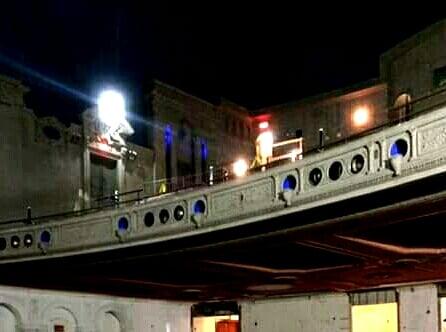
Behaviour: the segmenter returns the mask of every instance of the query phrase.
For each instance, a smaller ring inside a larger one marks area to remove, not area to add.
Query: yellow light
[[[267,129],[269,127],[269,123],[266,121],[262,121],[264,122],[260,122],[259,125],[259,129]]]
[[[397,303],[386,303],[384,304],[362,305],[356,305],[352,306],[352,332],[373,332],[377,331],[384,332],[398,332],[398,307]]]
[[[298,149],[294,149],[290,152],[291,158],[291,159],[293,162],[296,161],[297,157],[299,153]]]
[[[273,155],[273,145],[274,143],[273,134],[271,131],[267,131],[258,135],[256,143],[259,147],[259,156],[262,161],[262,165],[266,163],[267,159]]]
[[[245,176],[248,169],[248,164],[245,159],[240,159],[233,163],[233,171],[236,176],[239,177]]]
[[[366,107],[358,107],[353,113],[353,124],[357,127],[361,127],[366,125],[369,121],[369,109]]]

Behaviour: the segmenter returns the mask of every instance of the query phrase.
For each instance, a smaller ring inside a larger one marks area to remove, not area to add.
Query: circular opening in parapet
[[[170,215],[168,211],[169,210],[163,209],[162,209],[159,214],[160,222],[163,224],[167,223],[170,217]]]
[[[322,178],[322,173],[321,169],[317,168],[313,168],[315,169],[312,169],[309,175],[309,182],[314,186],[318,185],[321,182]]]
[[[50,232],[45,230],[45,231],[42,232],[40,238],[40,242],[44,243],[45,244],[49,244],[51,240],[51,236]]]
[[[129,226],[129,222],[127,218],[125,217],[121,217],[118,221],[117,226],[119,231],[124,231],[128,230]]]
[[[25,247],[29,247],[28,248],[32,246],[33,242],[33,236],[30,234],[26,234],[24,237],[24,243]]]
[[[341,176],[343,171],[343,167],[341,163],[342,162],[336,161],[332,163],[329,169],[329,178],[334,181],[338,180]]]
[[[363,170],[365,164],[365,160],[363,156],[359,154],[353,157],[351,163],[351,171],[353,174],[357,174]]]
[[[195,202],[193,210],[195,214],[203,214],[205,212],[206,208],[205,204],[203,200],[199,200]]]
[[[391,145],[390,150],[390,157],[395,157],[399,155],[403,156],[402,157],[406,156],[406,155],[408,151],[408,144],[406,140],[404,139],[398,139]]]
[[[175,220],[180,221],[184,218],[185,212],[183,206],[179,205],[177,207],[176,205],[174,212],[174,216]]]
[[[17,236],[12,236],[11,239],[11,247],[14,248],[19,248],[20,244],[20,238]]]
[[[1,251],[5,250],[7,246],[7,242],[5,238],[0,238],[0,251]]]
[[[146,227],[150,227],[154,225],[155,219],[154,214],[151,212],[147,212],[144,217],[144,223]]]
[[[56,140],[56,141],[61,139],[61,135],[60,131],[56,128],[52,126],[44,126],[42,130],[44,134],[48,139],[52,140]]]
[[[292,175],[288,175],[284,180],[282,184],[282,189],[285,191],[295,190],[297,186],[297,181],[296,177]]]

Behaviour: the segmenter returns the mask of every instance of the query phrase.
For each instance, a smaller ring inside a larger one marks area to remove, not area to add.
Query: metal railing
[[[132,204],[142,203],[156,196],[188,190],[224,182],[234,178],[229,172],[230,166],[220,166],[204,173],[167,179],[162,179],[143,183],[143,188],[127,192],[117,193],[107,196],[94,199],[94,202],[98,203],[97,206],[91,208],[33,217],[31,208],[27,209],[25,218],[19,219],[0,221],[0,225],[23,224],[38,224],[47,222],[50,220],[80,216],[110,208],[117,208]],[[446,105],[446,89],[442,89],[413,100],[402,106],[387,108],[387,113],[405,110],[405,115],[396,119],[354,134],[343,139],[305,151],[306,156],[324,151],[368,135],[427,113],[438,106]],[[276,162],[270,163],[265,166],[253,168],[248,171],[248,175],[288,163],[288,161],[282,160]],[[302,159],[302,153],[297,155],[297,160]],[[124,199],[121,198],[134,195],[134,198]]]

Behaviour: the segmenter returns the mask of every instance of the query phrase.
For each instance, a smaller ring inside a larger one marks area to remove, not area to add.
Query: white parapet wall
[[[0,291],[0,331],[5,332],[101,332],[137,332],[141,331],[160,332],[185,332],[190,331],[191,320],[190,316],[191,304],[152,300],[146,300],[96,295],[89,295],[76,293],[47,291],[1,286]]]
[[[437,285],[428,284],[430,285],[422,285],[400,288],[398,289],[399,297],[399,313],[400,331],[412,331],[435,332],[439,331],[439,314],[438,310],[439,306]]]
[[[282,332],[297,331],[312,332],[316,331],[321,332],[350,331],[350,311],[349,298],[347,294],[322,294],[318,295],[303,296],[297,297],[243,302],[241,305],[241,330],[244,332]]]
[[[38,290],[22,288],[0,286],[0,332],[7,332],[135,332],[143,331],[158,332],[191,332],[191,304],[156,300],[147,300],[75,293]],[[241,332],[287,332],[292,331],[317,332],[352,331],[351,307],[348,294],[342,293],[328,293],[292,297],[256,300],[240,302],[241,308]],[[439,303],[437,286],[432,284],[397,288],[398,298],[398,332],[410,331],[437,332],[439,328]]]

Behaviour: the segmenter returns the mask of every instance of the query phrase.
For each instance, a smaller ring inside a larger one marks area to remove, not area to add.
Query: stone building
[[[446,87],[446,50],[445,46],[446,40],[446,20],[442,20],[434,24],[397,45],[383,54],[380,60],[380,78],[388,84],[388,103],[389,107],[403,105],[408,102],[417,100],[431,94],[438,92]],[[418,105],[414,105],[410,108],[396,108],[392,109],[389,115],[390,119],[400,119],[407,113],[414,112],[418,109],[428,106],[425,102],[421,101]],[[444,100],[444,96],[440,94],[436,100]]]
[[[252,157],[254,151],[252,129],[252,121],[248,110],[240,106],[225,100],[218,105],[214,105],[161,82],[154,80],[154,85],[149,97],[149,101],[151,128],[149,136],[149,144],[153,149],[156,162],[156,179],[183,177],[193,175],[199,175],[193,182],[200,182],[199,176],[207,171],[209,166],[220,166],[229,164],[238,156]]]
[[[319,128],[324,129],[324,142],[328,144],[345,139],[367,129],[379,126],[387,121],[387,85],[375,79],[367,82],[343,89],[303,99],[298,101],[261,109],[255,112],[259,121],[268,120],[275,134],[275,139],[280,140],[292,138],[296,136],[296,130],[301,130],[304,138],[304,149],[308,151],[319,146]],[[357,115],[366,117],[358,122]],[[363,116],[358,112],[364,112]]]
[[[94,206],[97,198],[113,194],[114,190],[124,192],[142,188],[142,183],[152,175],[151,165],[152,155],[149,149],[128,143],[121,145],[97,142],[100,135],[93,124],[98,122],[94,111],[84,112],[82,125],[72,124],[68,127],[53,117],[38,118],[24,103],[24,94],[29,90],[18,81],[0,76],[0,157],[2,161],[0,188],[4,194],[0,200],[0,220],[27,217],[27,207],[31,207],[33,216],[72,211]],[[135,159],[129,157],[128,151],[135,151],[137,155]]]
[[[2,142],[0,153],[4,162],[0,186],[7,194],[0,200],[0,215],[3,219],[25,217],[27,206],[31,206],[34,215],[66,211],[94,206],[96,197],[105,196],[115,190],[122,192],[143,188],[143,184],[165,182],[187,185],[202,184],[211,165],[217,168],[226,167],[239,157],[252,158],[255,151],[254,145],[259,122],[269,120],[277,140],[292,138],[300,129],[304,139],[304,151],[309,151],[320,144],[319,128],[323,129],[324,144],[341,141],[368,129],[381,126],[391,120],[401,120],[405,114],[429,107],[434,99],[408,104],[433,93],[438,93],[438,99],[446,98],[441,91],[446,80],[446,51],[443,45],[446,39],[446,19],[398,44],[380,57],[380,77],[353,86],[288,103],[267,107],[257,110],[250,110],[225,100],[215,105],[159,81],[154,81],[152,89],[147,95],[148,121],[148,149],[127,142],[122,147],[103,144],[96,139],[102,134],[90,129],[99,127],[93,110],[84,113],[82,124],[71,124],[68,128],[53,117],[39,118],[24,105],[23,96],[27,90],[20,82],[4,77],[0,78],[0,138]],[[148,186],[150,193],[158,192],[158,186]],[[128,151],[136,151],[137,158],[133,160]]]
[[[400,121],[407,115],[415,114],[418,110],[426,109],[446,99],[446,93],[442,92],[446,85],[446,19],[434,24],[397,45],[380,56],[380,77],[354,86],[280,105],[262,108],[253,112],[254,118],[260,120],[269,119],[278,139],[294,136],[297,129],[302,129],[305,143],[305,151],[316,147],[319,143],[319,128],[324,128],[325,143],[330,143],[342,140],[365,130],[380,126],[390,121]],[[367,120],[359,124],[355,119],[355,115],[358,110],[367,111]],[[423,99],[436,93],[435,98]]]
[[[258,121],[269,120],[278,138],[292,137],[297,129],[302,129],[308,150],[318,145],[318,129],[323,127],[327,142],[337,141],[392,120],[399,120],[428,105],[422,101],[415,104],[407,103],[436,92],[441,99],[446,79],[446,21],[442,21],[393,48],[381,56],[381,78],[341,90],[252,112],[228,102],[214,105],[156,81],[150,98],[152,129],[149,139],[154,151],[129,144],[124,145],[102,139],[101,130],[93,110],[84,114],[82,125],[65,126],[54,118],[38,118],[24,105],[23,96],[27,89],[16,80],[0,77],[0,134],[1,180],[0,217],[5,218],[22,217],[29,205],[37,215],[92,206],[95,196],[117,188],[122,191],[137,189],[144,180],[198,174],[212,164],[225,164],[238,154],[249,154]],[[241,331],[288,331],[298,329],[305,331],[355,331],[365,325],[377,331],[389,330],[394,331],[446,331],[446,293],[443,286],[420,280],[417,284],[401,285],[356,293],[343,292],[296,295],[279,298],[252,298],[239,301]],[[203,331],[192,327],[191,304],[61,292],[52,292],[0,286],[0,331],[130,331]],[[137,151],[135,160],[129,151]]]

